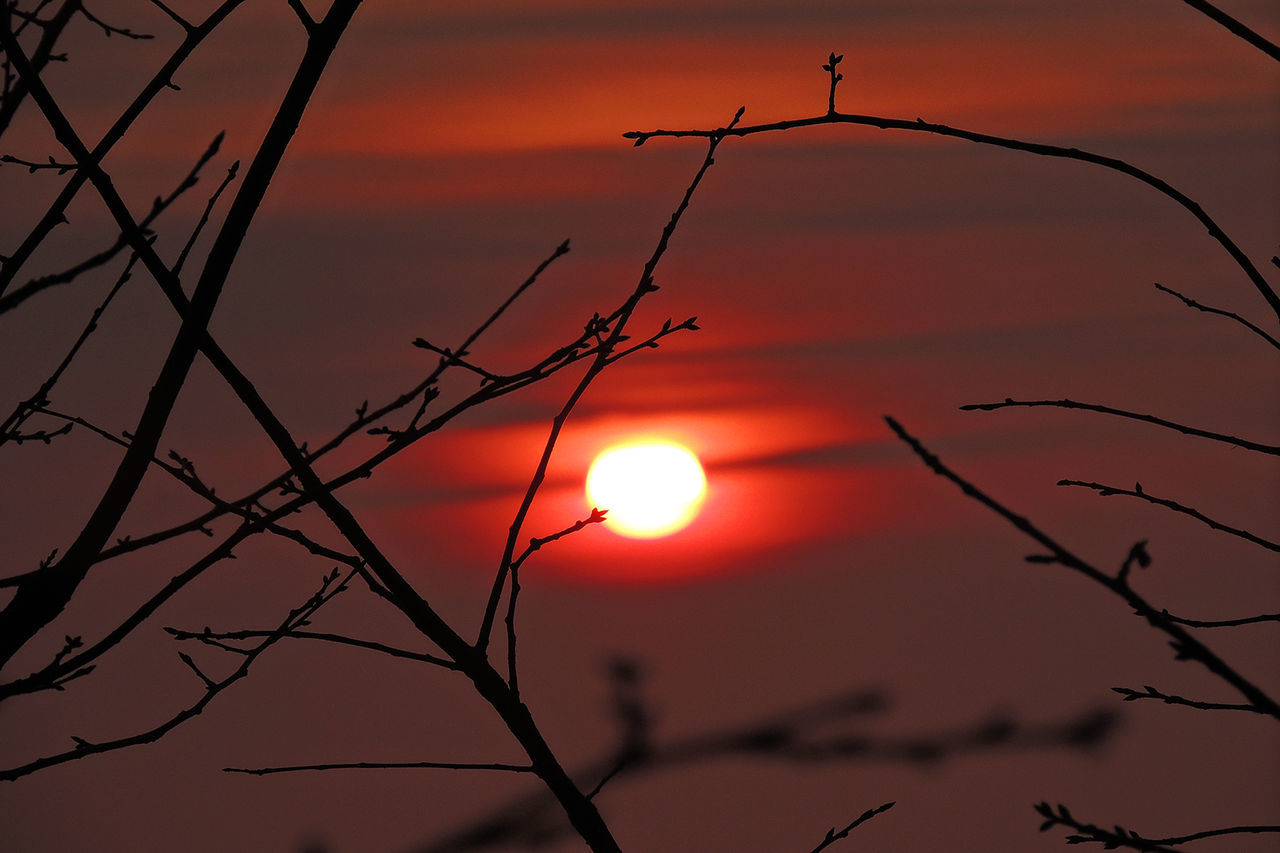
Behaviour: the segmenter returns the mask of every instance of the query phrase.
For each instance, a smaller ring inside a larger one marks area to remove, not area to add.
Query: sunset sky
[[[1086,752],[1056,745],[967,750],[930,764],[887,758],[800,762],[732,755],[616,780],[596,800],[625,850],[808,850],[869,807],[898,802],[833,850],[1042,851],[1063,847],[1061,828],[1039,835],[1034,802],[1066,803],[1083,820],[1161,837],[1226,825],[1278,823],[1280,739],[1263,717],[1121,700],[1110,688],[1147,686],[1218,702],[1239,701],[1099,587],[1059,566],[1025,563],[1036,546],[928,470],[884,425],[890,414],[972,482],[1109,571],[1143,538],[1155,562],[1135,583],[1158,606],[1201,620],[1277,611],[1276,556],[1149,504],[1054,485],[1064,477],[1145,489],[1276,541],[1280,467],[1261,455],[1102,415],[1055,409],[959,410],[965,403],[1066,398],[1135,410],[1269,444],[1280,444],[1280,369],[1268,344],[1231,320],[1190,310],[1154,282],[1277,331],[1276,316],[1236,265],[1185,209],[1135,180],[1100,168],[927,135],[839,125],[725,140],[628,328],[638,341],[670,319],[698,323],[609,368],[574,409],[521,538],[545,536],[589,514],[583,479],[597,452],[636,435],[680,440],[701,457],[709,488],[699,516],[679,534],[637,541],[595,524],[541,550],[521,569],[520,678],[531,710],[570,768],[590,766],[615,745],[605,663],[620,654],[641,660],[659,744],[735,728],[850,690],[877,691],[889,706],[841,725],[869,738],[944,738],[1003,715],[1042,729],[1106,707],[1124,715],[1113,736]],[[1023,2],[1016,0],[691,0],[631,3],[367,0],[344,38],[257,217],[213,317],[212,332],[300,441],[323,444],[365,400],[378,404],[413,386],[438,360],[413,340],[456,347],[566,238],[571,246],[471,349],[471,361],[499,375],[533,364],[625,301],[706,150],[701,139],[654,139],[636,149],[624,131],[721,127],[744,105],[743,125],[825,113],[828,52],[842,53],[839,111],[924,121],[1117,156],[1164,179],[1204,206],[1273,282],[1280,281],[1280,68],[1263,54],[1178,0]],[[413,663],[299,640],[272,648],[242,682],[159,743],[86,759],[0,785],[0,825],[13,851],[418,851],[538,788],[535,778],[420,770],[233,776],[220,768],[342,761],[515,761],[520,749],[459,676]],[[440,612],[471,636],[552,419],[580,374],[572,372],[468,413],[340,493],[385,552]],[[160,628],[266,628],[308,595],[331,564],[260,536],[199,579],[67,691],[7,699],[0,710],[2,766],[153,726],[200,691],[179,650],[224,668],[211,650],[176,645]],[[138,215],[177,184],[220,130],[228,136],[196,187],[156,225],[160,255],[174,259],[230,162],[251,159],[302,51],[304,32],[286,3],[248,0],[188,62],[104,165]],[[74,539],[119,459],[117,450],[81,428],[52,442],[0,447],[0,528],[10,577]],[[178,323],[151,280],[136,273],[50,402],[115,432],[133,428]],[[76,19],[46,80],[84,139],[94,143],[178,42],[181,31],[150,3],[99,0],[94,15],[156,38],[135,42]],[[238,496],[279,472],[278,455],[212,369],[198,362],[160,447],[187,455],[219,495]],[[196,536],[97,567],[66,614],[3,672],[6,682],[46,662],[67,635],[99,636],[215,541]],[[0,316],[5,414],[50,372],[121,270],[125,258]],[[101,201],[86,189],[21,280],[68,266],[115,239]],[[317,616],[316,627],[429,651],[402,616],[356,588]],[[66,179],[0,165],[0,255],[22,239]],[[1266,624],[1205,634],[1249,677],[1280,691],[1276,629]],[[116,534],[137,536],[197,515],[202,502],[155,474]],[[0,149],[28,160],[67,157],[28,103]],[[1280,7],[1264,0],[1223,0],[1221,7],[1276,41]],[[1273,850],[1274,837],[1198,841],[1201,853]],[[322,468],[333,475],[381,445],[369,436]],[[440,406],[475,387],[475,375],[452,370]],[[297,522],[327,544],[341,543],[319,514]],[[173,0],[173,9],[199,20],[215,3]],[[546,849],[584,849],[566,837]]]

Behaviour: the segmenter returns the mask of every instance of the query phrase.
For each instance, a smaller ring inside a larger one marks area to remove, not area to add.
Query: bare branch
[[[1207,628],[1220,627],[1232,627],[1269,622],[1280,622],[1280,614],[1263,614],[1227,620],[1194,620],[1172,615],[1166,611],[1162,611],[1163,616],[1173,622],[1190,626]]]
[[[51,154],[46,162],[40,162],[27,160],[11,155],[0,155],[0,163],[9,163],[26,167],[29,173],[33,174],[39,171],[55,170],[59,176],[63,175],[78,168],[75,163],[58,162]]]
[[[204,21],[190,30],[186,37],[107,131],[91,153],[92,162],[100,163],[124,135],[160,91],[172,86],[172,77],[190,55],[244,0],[224,0]],[[81,167],[72,175],[46,212],[19,245],[0,266],[0,294],[4,293],[22,267],[52,230],[65,219],[65,211],[89,177],[83,161],[77,158]],[[31,57],[31,68],[37,77],[43,65],[40,61],[41,51],[38,47]],[[7,123],[5,111],[10,99],[6,97],[4,106],[0,106],[0,132]],[[25,75],[18,80],[25,94],[31,78]],[[74,13],[78,3],[67,3],[64,8]]]
[[[507,634],[508,681],[513,693],[518,694],[518,677],[517,673],[515,616],[519,589],[518,570],[532,554],[548,544],[578,531],[593,523],[600,523],[606,520],[606,512],[593,507],[590,516],[575,523],[557,532],[541,538],[532,538],[527,548],[512,564],[510,570],[510,588],[507,613],[505,621]]]
[[[34,278],[0,298],[0,313],[10,311],[33,296],[52,287],[71,282],[84,273],[108,263],[129,246],[131,241],[122,233],[111,246],[63,271]],[[198,173],[218,151],[225,135],[220,132],[182,181],[168,196],[156,198],[149,213],[137,223],[137,228],[147,234],[150,241],[150,226],[183,194],[198,183]],[[196,231],[205,224],[202,220]],[[214,198],[222,191],[220,187]]]
[[[294,630],[285,635],[284,639],[308,639],[370,650],[393,657],[422,662],[456,671],[459,667],[455,662],[433,655],[406,650],[367,640],[329,633]],[[243,630],[220,632],[201,631],[197,632],[167,627],[163,629],[178,640],[194,640],[238,653],[242,649],[224,644],[219,641],[255,639],[270,636],[271,632],[263,630]]]
[[[1129,176],[1151,187],[1177,203],[1194,216],[1229,254],[1280,319],[1280,297],[1249,258],[1213,218],[1208,215],[1199,204],[1165,181],[1123,160],[1079,149],[991,135],[926,121],[920,117],[914,120],[829,112],[824,115],[748,126],[708,129],[629,131],[622,135],[639,146],[656,137],[698,137],[718,141],[728,136],[743,137],[764,133],[831,124],[853,124],[881,129],[929,133],[1049,157],[1070,159],[1100,166]]]
[[[1239,537],[1272,551],[1280,551],[1280,545],[1253,534],[1248,531],[1223,524],[1204,515],[1195,509],[1172,500],[1151,495],[1142,490],[1141,484],[1136,484],[1133,490],[1093,482],[1065,479],[1058,482],[1058,486],[1075,486],[1087,488],[1097,492],[1102,496],[1123,495],[1137,498],[1156,505],[1163,506],[1196,519],[1213,529]]]
[[[72,736],[76,744],[75,749],[37,759],[26,764],[0,771],[0,781],[10,781],[46,768],[93,755],[157,741],[175,728],[198,715],[221,693],[248,674],[250,667],[259,656],[298,625],[303,623],[321,607],[344,590],[354,571],[340,581],[336,570],[325,577],[319,590],[302,605],[292,610],[279,627],[254,648],[245,653],[239,666],[228,676],[218,681],[214,681],[205,676],[185,654],[179,656],[206,684],[205,690],[198,700],[159,725],[138,734],[98,743]]]
[[[119,520],[140,483],[197,353],[202,349],[261,422],[271,417],[263,402],[208,337],[207,328],[229,272],[251,222],[337,42],[358,5],[358,0],[338,0],[325,20],[325,38],[310,38],[305,54],[239,190],[211,250],[156,383],[149,396],[129,448],[85,526],[57,565],[50,567],[37,583],[23,584],[0,614],[0,661],[8,661],[21,645],[63,609]],[[29,76],[32,97],[44,113],[60,143],[78,160],[131,244],[172,300],[181,296],[181,290],[133,222],[130,213],[99,164],[85,148],[64,114],[32,69],[8,26],[0,28],[0,41],[21,74]],[[279,443],[284,432],[277,422],[272,437]]]
[[[1013,407],[1051,407],[1092,411],[1153,424],[1188,435],[1234,445],[1245,449],[1270,455],[1280,455],[1280,446],[1264,444],[1233,436],[1201,429],[1177,423],[1152,415],[1113,408],[1107,406],[1073,401],[1069,399],[1051,400],[1023,401],[1007,398],[1002,402],[964,405],[959,408],[964,411],[991,411]]]
[[[21,442],[21,438],[13,435],[37,408],[45,405],[52,390],[89,338],[97,328],[99,320],[124,285],[131,277],[132,269],[137,260],[136,254],[131,256],[123,271],[105,297],[92,314],[87,324],[62,360],[50,375],[31,396],[19,404],[0,426],[0,445],[12,440]],[[71,423],[64,426],[64,431],[71,429]]]
[[[1273,347],[1280,349],[1280,340],[1236,313],[1205,305],[1179,292],[1164,286],[1157,282],[1153,285],[1159,290],[1177,298],[1190,308],[1207,313],[1226,317],[1239,323],[1263,339]]]
[[[150,34],[137,32],[124,27],[114,26],[93,15],[81,2],[79,10],[85,19],[102,29],[107,37],[117,34],[132,40],[149,40],[155,37]]]
[[[231,767],[223,768],[223,772],[262,776],[272,774],[306,771],[317,771],[363,769],[442,769],[462,771],[493,771],[517,773],[526,773],[535,772],[531,765],[517,765],[498,763],[469,763],[425,762],[365,762],[333,763],[255,768],[239,768]]]
[[[229,168],[222,181],[208,200],[199,220],[189,236],[172,268],[173,276],[179,275],[191,250],[208,222],[213,209],[222,194],[236,176],[241,162],[237,160]]]
[[[1078,833],[1066,837],[1067,844],[1098,843],[1109,849],[1123,847],[1150,853],[1178,853],[1169,845],[1181,845],[1192,841],[1235,834],[1264,834],[1280,832],[1280,826],[1256,825],[1236,826],[1199,832],[1187,835],[1163,838],[1146,838],[1117,824],[1112,832],[1096,825],[1082,822],[1075,818],[1066,806],[1059,804],[1056,810],[1044,801],[1035,806],[1036,811],[1046,819],[1039,828],[1043,832],[1057,826],[1064,826]]]
[[[1239,672],[1179,625],[1138,595],[1123,577],[1113,577],[1070,552],[1026,518],[1015,513],[954,472],[891,417],[884,418],[890,427],[933,472],[952,482],[967,495],[1005,519],[1027,536],[1042,545],[1049,553],[1048,558],[1038,558],[1035,562],[1057,562],[1086,576],[1121,598],[1153,627],[1167,635],[1177,660],[1195,660],[1237,690],[1260,712],[1280,720],[1280,705],[1259,686]]]
[[[55,57],[53,50],[63,31],[78,10],[78,2],[64,2],[49,20],[40,22],[41,36],[30,57],[32,67],[41,72]],[[29,94],[28,81],[21,75],[10,81],[11,62],[6,55],[3,64],[6,85],[0,92],[0,135],[6,131],[17,111]],[[32,20],[24,17],[15,29],[15,34],[20,33]],[[4,290],[4,278],[0,277],[0,293]],[[18,9],[12,9],[14,15],[19,15]],[[3,265],[8,266],[10,261],[6,258]],[[0,276],[6,272],[0,267]]]
[[[555,417],[536,469],[510,527],[504,551],[484,613],[475,647],[483,655],[487,647],[506,579],[514,559],[515,549],[528,513],[545,477],[546,470],[564,424],[587,388],[607,365],[616,345],[624,339],[623,330],[635,307],[645,295],[658,289],[653,279],[654,272],[669,247],[670,241],[693,196],[705,175],[714,163],[714,156],[722,137],[716,137],[709,140],[707,153],[662,232],[654,249],[644,266],[638,283],[631,295],[609,318],[613,325],[607,337],[599,345],[592,363]],[[745,110],[745,106],[738,110],[727,127],[734,128]]]
[[[150,0],[150,2],[181,27],[188,34],[193,31],[194,26],[184,18],[178,14],[160,0]]]
[[[1205,0],[1184,0],[1188,5],[1204,14],[1224,27],[1232,33],[1265,53],[1273,59],[1280,61],[1280,47],[1241,22]]]

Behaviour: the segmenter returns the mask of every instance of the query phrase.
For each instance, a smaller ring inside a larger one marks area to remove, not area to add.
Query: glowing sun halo
[[[608,512],[607,528],[631,538],[656,538],[676,532],[686,526],[698,512],[706,492],[705,474],[695,455],[685,447],[670,441],[647,441],[616,446],[601,452],[591,465],[586,482],[587,496],[592,505]]]

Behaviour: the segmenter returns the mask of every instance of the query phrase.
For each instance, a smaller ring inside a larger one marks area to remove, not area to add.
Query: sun
[[[689,524],[698,513],[706,493],[706,477],[697,457],[687,448],[673,441],[647,439],[615,446],[605,450],[596,457],[589,470],[586,483],[587,498],[592,505],[608,512],[608,528],[621,535],[633,538],[656,538],[674,533]]]

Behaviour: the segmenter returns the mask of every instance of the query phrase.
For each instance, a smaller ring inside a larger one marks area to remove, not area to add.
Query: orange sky
[[[914,134],[837,126],[725,142],[631,326],[637,336],[694,315],[700,327],[613,367],[580,402],[521,537],[546,535],[587,514],[581,483],[594,452],[633,432],[669,434],[700,452],[710,483],[704,512],[681,534],[643,543],[589,528],[538,553],[522,575],[531,701],[571,758],[585,760],[612,736],[598,673],[600,659],[622,651],[647,660],[666,733],[723,725],[854,684],[885,684],[900,700],[888,730],[939,730],[999,708],[1046,718],[1114,699],[1108,688],[1150,676],[1203,687],[1101,592],[1023,560],[1029,545],[923,468],[883,426],[891,413],[974,480],[1111,566],[1137,538],[1150,538],[1158,566],[1142,581],[1194,615],[1232,615],[1277,591],[1274,563],[1150,509],[1055,487],[1061,477],[1140,482],[1274,537],[1277,475],[1245,454],[1073,411],[959,412],[959,405],[1013,397],[1080,399],[1134,408],[1275,443],[1280,378],[1263,345],[1231,322],[1194,313],[1151,286],[1156,281],[1275,328],[1266,305],[1198,222],[1149,188],[1101,169]],[[810,116],[826,109],[825,55],[843,51],[840,110],[928,120],[1120,156],[1167,179],[1204,205],[1260,264],[1276,252],[1280,210],[1280,78],[1268,59],[1175,0],[1035,4],[1010,0],[431,3],[369,0],[333,61],[229,281],[212,329],[299,438],[317,443],[343,426],[360,401],[389,399],[436,363],[413,339],[454,346],[564,238],[573,246],[471,352],[496,373],[539,359],[625,299],[703,152],[697,140],[654,140],[636,150],[620,134],[631,129],[720,126],[743,104],[747,123]],[[172,744],[45,774],[0,791],[0,820],[21,850],[294,850],[317,838],[340,850],[411,850],[520,790],[517,785],[431,777],[229,780],[216,770],[228,762],[420,757],[499,752],[469,693],[380,663],[283,650],[278,668]],[[1155,833],[1197,823],[1275,822],[1274,736],[1246,722],[1231,731],[1163,707],[1136,709],[1125,740],[1089,756],[1041,750],[920,770],[895,764],[803,767],[728,762],[625,788],[606,804],[632,849],[800,849],[843,816],[897,796],[911,816],[866,826],[865,850],[1031,851],[1059,848],[1061,837],[1037,835],[1031,800],[1056,796]],[[572,385],[564,377],[466,416],[344,492],[358,516],[444,611],[470,627],[553,415]],[[137,209],[174,184],[219,129],[228,141],[195,190],[162,224],[158,246],[171,258],[228,162],[251,156],[302,44],[287,4],[247,1],[105,164]],[[172,311],[139,279],[126,290],[56,399],[116,430],[131,426],[174,327]],[[66,484],[107,478],[114,462],[85,436],[54,447],[4,448],[2,530],[16,565],[33,564],[73,533],[92,496]],[[153,7],[116,1],[91,8],[158,37],[133,43],[79,25],[49,82],[87,138],[103,130],[179,35]],[[141,641],[110,671],[130,689],[86,686],[82,706],[42,697],[16,709],[0,726],[33,726],[39,747],[131,726],[143,701],[175,702],[190,674]],[[276,456],[210,370],[198,369],[166,435],[226,495],[253,487]],[[268,618],[318,566],[283,546],[260,544],[163,615],[166,623],[246,624]],[[65,287],[0,320],[5,400],[30,394],[97,298]],[[101,630],[205,541],[108,568],[53,633]],[[0,253],[22,233],[58,184],[0,166]],[[32,275],[110,241],[100,204],[85,194]],[[150,481],[122,536],[190,515],[199,504]],[[57,151],[34,110],[25,112],[0,151],[38,159]],[[401,627],[373,605],[353,604],[333,624],[397,637]],[[1276,39],[1280,9],[1264,0],[1222,4]],[[1238,642],[1253,671],[1277,672],[1276,653]],[[459,373],[446,386],[445,403],[474,384]],[[1247,840],[1203,851],[1267,849]],[[194,17],[213,2],[172,3]]]

